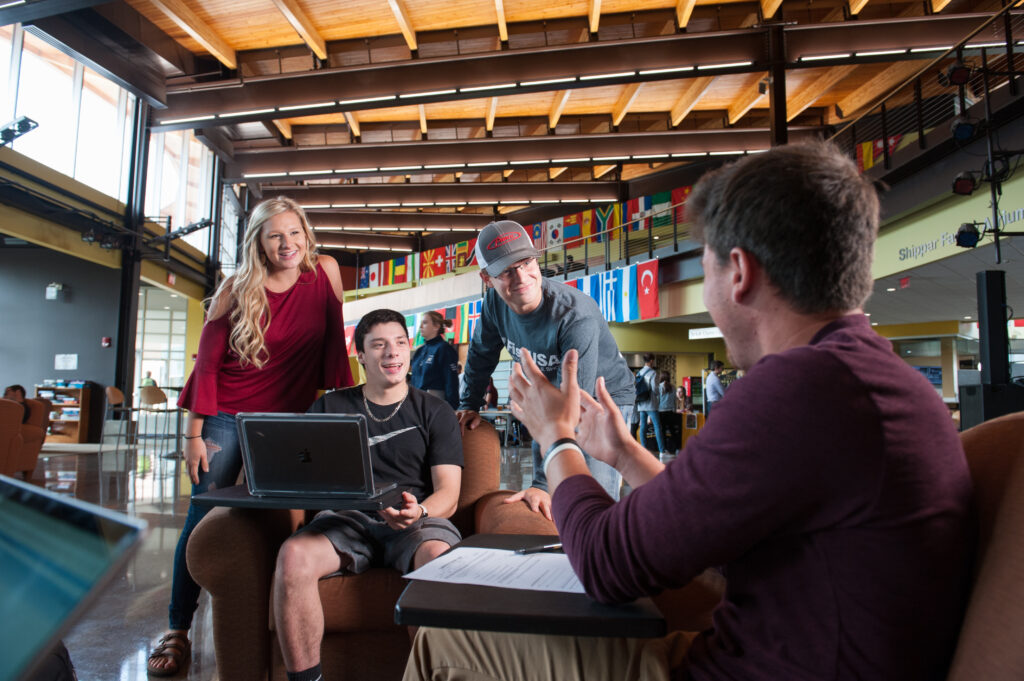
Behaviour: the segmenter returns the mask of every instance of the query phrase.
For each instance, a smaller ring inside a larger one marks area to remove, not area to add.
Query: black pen
[[[517,549],[513,552],[520,555],[547,552],[557,552],[562,551],[562,543],[554,543],[552,544],[548,544],[524,548]]]

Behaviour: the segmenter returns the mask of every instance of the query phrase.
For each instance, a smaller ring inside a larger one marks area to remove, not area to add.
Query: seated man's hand
[[[510,382],[510,406],[514,415],[528,430],[543,451],[559,438],[575,437],[575,430],[580,418],[580,391],[577,380],[578,351],[571,348],[564,356],[561,368],[562,376],[561,389],[552,385],[533,360],[530,352],[523,347],[520,356],[520,363],[514,364]]]
[[[408,528],[422,517],[423,512],[414,495],[407,492],[402,492],[402,503],[401,507],[397,509],[389,507],[378,511],[379,516],[386,522],[389,527],[395,530],[403,530]]]
[[[540,512],[547,520],[553,520],[551,513],[551,496],[545,491],[535,487],[531,487],[520,491],[506,498],[503,503],[507,504],[522,501],[534,512]]]
[[[460,426],[461,435],[465,433],[466,429],[473,430],[479,425],[482,419],[477,411],[471,410],[456,410],[456,416]]]

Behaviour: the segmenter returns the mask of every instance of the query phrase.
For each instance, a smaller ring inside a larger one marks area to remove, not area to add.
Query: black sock
[[[318,662],[315,666],[303,671],[294,672],[288,671],[287,674],[288,681],[322,681],[322,673],[321,666]]]

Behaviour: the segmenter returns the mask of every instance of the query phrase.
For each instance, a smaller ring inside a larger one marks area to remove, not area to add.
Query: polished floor
[[[150,527],[145,541],[123,574],[109,586],[91,609],[72,628],[64,639],[80,681],[141,681],[147,678],[146,663],[150,648],[166,629],[173,553],[187,511],[190,483],[182,461],[151,443],[142,448],[98,453],[95,446],[46,444],[30,482],[50,490],[144,519]],[[193,644],[191,664],[174,678],[208,681],[218,679],[212,640],[212,613],[207,594],[202,594],[191,634]],[[504,488],[519,489],[530,484],[532,469],[530,450],[511,447],[502,450],[501,483]]]

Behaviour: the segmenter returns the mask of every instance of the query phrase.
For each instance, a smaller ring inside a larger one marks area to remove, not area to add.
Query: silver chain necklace
[[[361,391],[361,394],[365,409],[369,417],[374,421],[378,423],[385,423],[395,416],[408,396],[408,391],[402,399],[388,416],[384,418],[379,418],[372,413],[364,391]]]

